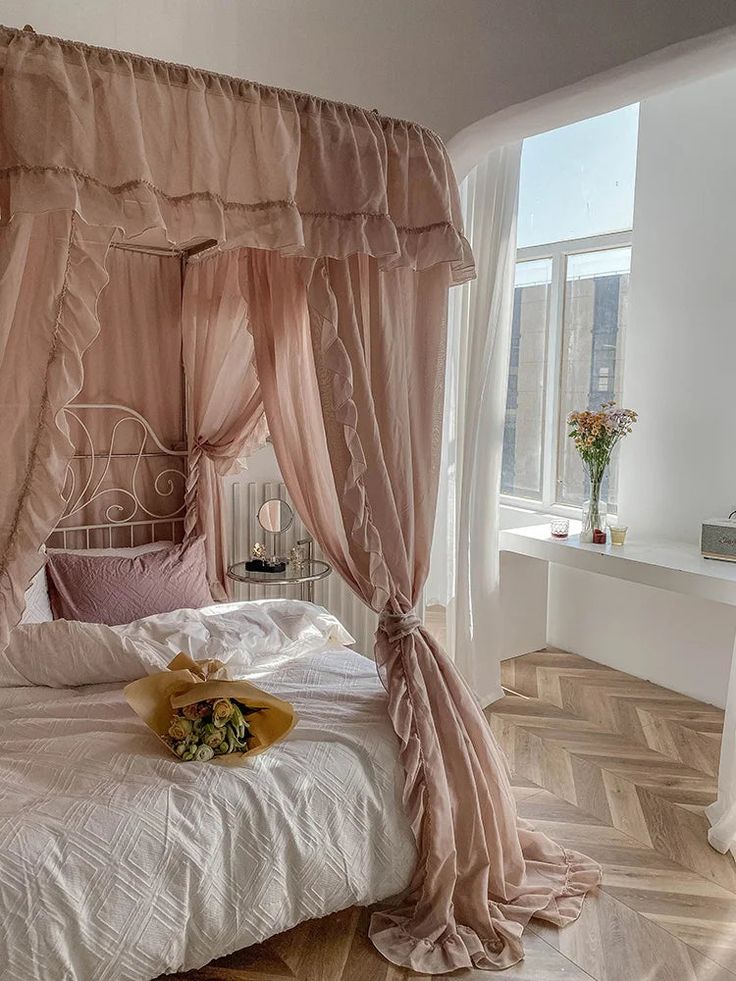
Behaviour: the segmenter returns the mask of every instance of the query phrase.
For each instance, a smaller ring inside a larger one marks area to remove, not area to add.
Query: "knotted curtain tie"
[[[383,631],[387,636],[390,642],[395,643],[408,636],[422,626],[422,621],[411,611],[404,613],[396,613],[384,608],[379,617],[379,629]]]

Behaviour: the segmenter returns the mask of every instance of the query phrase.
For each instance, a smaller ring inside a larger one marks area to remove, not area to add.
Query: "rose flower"
[[[168,733],[171,738],[176,741],[185,741],[192,731],[192,723],[188,718],[176,716],[173,720],[169,728]]]
[[[212,721],[215,727],[219,728],[223,728],[231,718],[233,714],[233,706],[231,701],[226,698],[221,698],[214,701],[212,708]]]

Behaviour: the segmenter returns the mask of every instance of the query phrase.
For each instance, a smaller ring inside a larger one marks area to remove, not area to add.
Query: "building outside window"
[[[638,106],[633,106],[526,140],[523,147],[517,237],[518,244],[501,483],[501,492],[506,502],[547,509],[566,506],[579,507],[587,495],[583,470],[567,434],[566,417],[574,409],[597,408],[606,401],[620,401],[623,381],[623,352],[627,327],[638,113]],[[617,489],[617,460],[613,459],[605,491],[610,505],[615,509]]]

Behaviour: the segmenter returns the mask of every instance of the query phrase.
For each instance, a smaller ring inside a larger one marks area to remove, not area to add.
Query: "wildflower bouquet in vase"
[[[605,507],[601,501],[601,489],[605,473],[615,447],[624,436],[631,433],[638,416],[634,410],[617,408],[614,402],[606,402],[596,411],[587,410],[571,412],[568,417],[569,435],[579,453],[590,484],[590,498],[584,507],[582,528],[580,538],[581,542],[606,543],[605,517]]]

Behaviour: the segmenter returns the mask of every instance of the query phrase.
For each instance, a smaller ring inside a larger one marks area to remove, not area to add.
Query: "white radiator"
[[[254,543],[258,541],[265,543],[268,554],[287,555],[291,547],[299,540],[311,537],[294,508],[284,484],[277,482],[235,482],[231,489],[232,497],[230,531],[230,553],[227,564],[247,559]],[[314,601],[335,615],[356,639],[355,649],[372,657],[377,617],[348,587],[336,571],[328,577],[314,584]],[[294,511],[294,522],[288,531],[279,535],[268,534],[258,524],[257,513],[260,506],[271,497],[286,501]],[[230,581],[232,598],[246,600],[282,596],[299,597],[299,586],[254,586]],[[314,559],[325,559],[316,541],[313,546]]]

